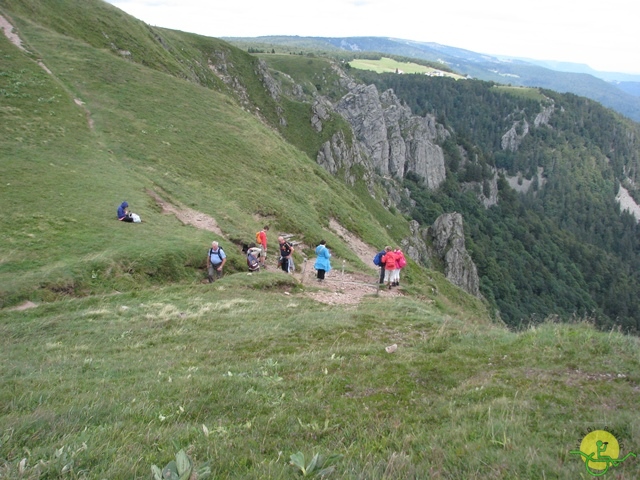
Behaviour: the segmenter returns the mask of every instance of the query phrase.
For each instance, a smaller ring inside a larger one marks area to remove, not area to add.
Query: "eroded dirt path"
[[[4,32],[5,36],[16,46],[22,50],[26,51],[22,44],[20,37],[14,32],[14,28],[6,18],[0,15],[0,27]]]
[[[200,229],[210,231],[220,236],[225,237],[222,231],[219,227],[215,219],[204,213],[179,205],[175,205],[165,200],[156,192],[151,190],[147,190],[147,193],[155,200],[157,205],[161,207],[163,214],[173,214],[184,224],[193,226]]]

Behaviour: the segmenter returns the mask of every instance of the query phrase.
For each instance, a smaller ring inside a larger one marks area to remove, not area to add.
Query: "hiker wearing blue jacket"
[[[117,216],[118,220],[126,222],[134,222],[133,218],[128,210],[128,206],[129,206],[127,201],[123,201],[117,210]]]
[[[329,250],[326,246],[326,240],[321,240],[320,244],[316,248],[315,252],[317,256],[314,267],[317,271],[317,279],[320,281],[324,280],[326,274],[331,270],[330,259],[331,255]]]
[[[379,285],[380,284],[384,284],[385,268],[385,266],[381,259],[385,255],[386,251],[386,249],[384,249],[379,252],[376,255],[373,260],[373,263],[379,267],[380,267]]]

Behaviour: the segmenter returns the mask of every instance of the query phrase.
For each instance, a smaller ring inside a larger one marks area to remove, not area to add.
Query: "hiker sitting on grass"
[[[126,222],[133,222],[133,218],[128,210],[129,205],[127,201],[123,201],[117,210],[117,216],[118,220]]]
[[[118,220],[131,223],[141,223],[141,218],[135,213],[129,212],[128,207],[128,203],[124,200],[118,208],[117,212],[117,216]]]

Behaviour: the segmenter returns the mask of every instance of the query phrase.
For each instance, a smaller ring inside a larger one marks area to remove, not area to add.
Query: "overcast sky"
[[[597,70],[640,74],[640,28],[634,0],[581,1],[573,0],[439,0],[426,2],[418,0],[324,0],[311,2],[303,0],[106,0],[147,24],[215,37],[251,37],[269,35],[323,36],[327,37],[382,36],[437,43],[488,54],[583,63]]]

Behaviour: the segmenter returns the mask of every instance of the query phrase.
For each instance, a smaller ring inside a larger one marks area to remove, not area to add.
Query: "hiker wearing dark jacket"
[[[380,271],[379,280],[379,284],[384,284],[385,269],[385,265],[383,264],[381,260],[384,255],[387,252],[384,249],[382,250],[376,254],[376,258],[378,258],[380,262],[379,265]]]
[[[294,247],[285,240],[281,235],[278,239],[280,251],[280,265],[283,271],[287,273],[291,273],[291,257],[294,250]]]
[[[127,201],[123,201],[117,210],[117,216],[118,220],[126,222],[133,222],[133,218],[128,210],[128,206],[129,206]]]

